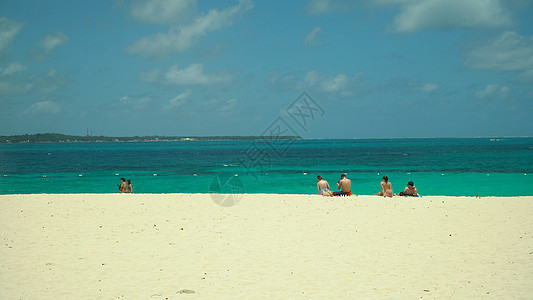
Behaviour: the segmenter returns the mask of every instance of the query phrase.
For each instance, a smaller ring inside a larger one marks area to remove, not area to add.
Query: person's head
[[[129,178],[127,181],[128,184],[131,184],[131,180]]]
[[[345,179],[346,178],[346,174],[342,174],[341,177],[341,179]]]
[[[388,182],[388,177],[386,174],[384,177],[383,175],[383,180],[384,182]]]
[[[409,188],[414,188],[414,183],[411,181],[409,181],[407,185],[408,185]]]
[[[318,181],[322,180],[322,177],[319,175],[317,175],[317,179]]]
[[[119,179],[123,182],[125,182],[125,178],[123,178]]]

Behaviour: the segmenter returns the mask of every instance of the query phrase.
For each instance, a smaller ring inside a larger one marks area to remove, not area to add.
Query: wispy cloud
[[[334,77],[328,78],[326,78],[320,82],[319,88],[323,91],[326,92],[336,92],[340,91],[345,90],[349,87],[350,81],[351,80],[347,75],[343,74],[339,74]]]
[[[307,73],[303,81],[299,85],[301,89],[311,89],[316,90],[320,92],[331,93],[339,93],[344,96],[348,96],[352,94],[352,92],[356,90],[358,81],[363,74],[359,73],[353,76],[349,76],[341,73],[333,76],[322,74],[316,71],[312,70]]]
[[[237,99],[233,98],[229,99],[212,99],[204,104],[207,110],[208,109],[212,110],[217,113],[222,114],[224,115],[233,111],[237,106],[239,102]]]
[[[61,106],[59,103],[52,101],[41,101],[33,104],[24,112],[24,114],[29,115],[51,114],[56,114],[60,112],[61,110]]]
[[[493,0],[380,0],[360,1],[328,0],[309,0],[306,6],[307,13],[311,15],[316,15],[349,11],[357,7],[367,8],[384,7],[393,6],[398,7],[398,13],[395,17],[390,27],[391,31],[405,33],[425,30],[494,28],[508,28],[514,24],[511,12],[512,8],[520,7],[526,5],[520,0],[513,1]]]
[[[533,69],[529,70],[527,70],[521,73],[520,75],[520,79],[525,82],[533,83]]]
[[[0,98],[4,96],[10,96],[19,94],[23,94],[29,92],[34,87],[33,84],[27,83],[18,83],[14,82],[0,81]]]
[[[513,23],[510,12],[506,9],[500,0],[433,0],[429,1],[409,0],[376,0],[376,3],[383,4],[393,4],[400,5],[400,12],[395,18],[392,27],[392,31],[403,32],[411,32],[432,29],[450,29],[461,28],[465,29],[486,28],[505,28],[513,25]]]
[[[198,63],[194,63],[183,69],[179,69],[177,65],[172,66],[166,73],[164,76],[165,78],[165,83],[171,84],[182,85],[211,85],[223,83],[230,81],[232,78],[232,76],[225,74],[213,75],[215,74],[205,74],[203,69],[203,65]]]
[[[465,65],[467,68],[481,70],[493,70],[504,71],[521,70],[525,71],[533,69],[533,36],[525,37],[514,32],[505,32],[497,38],[471,45],[466,53],[466,60]]]
[[[176,96],[170,100],[169,101],[165,107],[167,109],[172,109],[178,107],[180,107],[186,104],[188,99],[192,94],[192,91],[188,90]]]
[[[174,0],[157,0],[141,1],[137,0],[132,3],[131,8],[131,14],[136,19],[143,22],[167,24],[182,24],[190,20],[195,13],[197,0],[182,0],[178,1]]]
[[[49,70],[46,74],[31,73],[27,71],[27,66],[14,61],[5,68],[0,68],[0,98],[16,95],[25,94],[30,94],[35,95],[35,93],[46,94],[56,91],[61,86],[68,82],[68,78],[54,69]]]
[[[23,28],[23,24],[15,22],[5,17],[0,17],[0,58],[5,55],[9,48],[14,38],[19,32]]]
[[[155,69],[155,70],[143,72],[141,72],[139,76],[142,81],[149,82],[157,82],[157,81],[159,77],[160,71],[159,69]]]
[[[311,46],[315,46],[321,44],[321,42],[319,38],[319,36],[322,32],[322,28],[317,26],[311,32],[306,35],[304,40],[305,44]]]
[[[418,92],[429,93],[438,90],[440,87],[440,85],[435,83],[426,83],[422,84],[415,84],[412,89],[413,91]]]
[[[307,5],[306,8],[308,14],[313,15],[332,13],[340,11],[344,11],[353,6],[353,2],[349,1],[335,0],[310,0]]]
[[[163,107],[165,110],[169,111],[180,112],[185,106],[187,114],[205,114],[206,112],[226,115],[234,111],[240,102],[234,98],[227,99],[221,98],[215,98],[205,95],[201,97],[192,97],[193,93],[191,90],[186,90],[169,100]]]
[[[340,73],[333,76],[327,75],[311,69],[303,78],[290,74],[283,74],[273,73],[270,78],[270,83],[274,86],[283,90],[309,90],[326,93],[332,93],[330,94],[339,93],[336,95],[347,96],[352,95],[355,90],[357,90],[357,86],[359,81],[363,75],[363,73],[358,73],[353,76]]]
[[[124,109],[128,109],[141,110],[145,109],[152,101],[153,100],[149,97],[145,97],[141,96],[142,97],[132,96],[134,97],[128,96],[124,96],[120,98],[119,102],[119,106],[124,107]]]
[[[69,38],[67,35],[60,31],[59,31],[54,35],[49,35],[44,37],[40,44],[42,48],[43,48],[45,52],[50,52],[57,48],[58,47],[65,44],[69,42]]]
[[[476,97],[479,99],[483,99],[487,98],[496,97],[503,98],[507,96],[510,90],[508,87],[495,84],[489,84],[483,89],[476,92]]]
[[[167,33],[158,33],[152,36],[143,37],[125,48],[126,53],[148,57],[163,57],[189,49],[200,37],[207,35],[208,32],[219,30],[233,24],[235,18],[241,14],[253,8],[254,4],[249,0],[240,0],[238,5],[233,7],[227,8],[223,10],[213,9],[209,11],[206,15],[196,18],[192,23],[185,25],[171,27]]]
[[[14,74],[24,72],[27,68],[26,66],[21,64],[17,62],[12,62],[5,68],[1,68],[0,66],[0,75],[5,76],[13,75]]]

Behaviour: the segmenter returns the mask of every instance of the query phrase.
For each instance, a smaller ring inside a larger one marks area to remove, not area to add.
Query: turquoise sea
[[[355,194],[374,194],[379,192],[381,177],[387,174],[395,193],[402,191],[408,181],[413,181],[421,195],[476,196],[520,196],[533,195],[533,138],[462,138],[430,139],[369,139],[262,141],[193,141],[172,142],[0,144],[0,194],[59,193],[115,193],[121,177],[132,180],[135,193],[207,193],[211,192],[234,193],[271,193],[316,194],[316,175],[320,174],[334,186],[344,172],[352,181],[352,189]]]

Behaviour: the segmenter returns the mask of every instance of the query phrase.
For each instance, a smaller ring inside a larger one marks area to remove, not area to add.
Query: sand
[[[488,197],[484,198],[427,196],[419,198],[363,196],[353,197],[324,197],[316,195],[245,195],[237,205],[230,207],[217,206],[210,194],[98,194],[44,195],[0,195],[0,299],[234,299],[238,298],[271,299],[305,298],[416,299],[528,299],[533,298],[533,197]]]

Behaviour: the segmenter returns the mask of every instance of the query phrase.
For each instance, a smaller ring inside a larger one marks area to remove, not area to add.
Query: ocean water
[[[131,179],[135,193],[271,193],[316,194],[316,175],[320,174],[333,188],[343,172],[352,180],[352,193],[365,195],[379,193],[381,177],[387,174],[396,194],[402,191],[408,181],[413,181],[421,195],[476,196],[520,196],[533,195],[533,138],[473,138],[467,139],[367,139],[266,141],[201,141],[118,143],[60,143],[38,144],[0,144],[0,194],[57,193],[115,193],[121,177]]]

